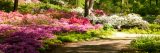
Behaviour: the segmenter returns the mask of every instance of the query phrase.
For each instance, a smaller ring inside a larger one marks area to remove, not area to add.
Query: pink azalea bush
[[[37,14],[33,15],[29,14],[21,14],[17,12],[12,12],[8,13],[0,11],[0,37],[5,39],[1,42],[0,43],[0,50],[1,50],[6,53],[39,53],[38,49],[43,47],[43,43],[42,45],[43,40],[48,39],[52,39],[56,36],[53,34],[57,33],[74,32],[83,33],[81,32],[86,32],[91,29],[99,29],[104,27],[100,24],[94,25],[93,26],[87,18],[80,17],[77,15],[73,13],[74,14],[69,15],[69,17],[65,17],[65,16],[59,19],[55,19],[49,16],[46,15],[48,14]]]

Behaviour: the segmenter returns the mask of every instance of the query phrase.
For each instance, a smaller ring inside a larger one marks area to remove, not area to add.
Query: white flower
[[[143,20],[141,16],[140,15],[131,13],[131,14],[126,15],[122,16],[116,14],[109,16],[103,16],[99,17],[93,16],[89,16],[89,19],[94,21],[97,22],[101,22],[103,24],[108,23],[114,26],[123,26],[123,25],[127,26],[131,26],[144,25],[148,25],[148,22]]]
[[[77,12],[83,14],[84,13],[84,9],[80,7],[76,7],[78,8],[71,9],[71,12]]]

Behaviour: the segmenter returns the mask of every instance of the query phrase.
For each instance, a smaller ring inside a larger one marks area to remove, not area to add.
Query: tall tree
[[[88,1],[90,0],[85,0],[85,7],[84,12],[85,10],[84,17],[88,16],[89,12],[88,5]]]
[[[94,1],[96,0],[85,0],[85,11],[84,15],[85,17],[89,15],[89,13],[93,13],[91,12],[93,9]]]
[[[152,4],[152,0],[148,1],[150,2],[150,8]]]
[[[158,7],[159,3],[158,2],[160,1],[156,0],[156,4]]]
[[[89,5],[89,10],[93,10],[94,2],[94,0],[89,0],[89,4],[88,7]]]
[[[17,11],[18,7],[18,0],[14,0],[14,7],[13,11]]]

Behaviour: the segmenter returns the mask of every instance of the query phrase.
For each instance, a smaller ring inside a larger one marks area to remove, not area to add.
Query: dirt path
[[[62,47],[56,48],[54,52],[52,53],[124,53],[119,51],[128,51],[124,49],[127,49],[131,41],[132,40],[139,36],[143,36],[140,34],[128,34],[120,32],[118,32],[116,33],[111,37],[108,39],[99,40],[93,41],[80,42],[76,43],[69,43]],[[134,52],[128,52],[131,53],[136,53]]]

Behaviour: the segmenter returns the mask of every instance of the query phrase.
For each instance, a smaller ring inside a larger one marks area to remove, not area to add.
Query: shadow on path
[[[104,40],[92,41],[87,42],[75,43],[69,43],[62,47],[59,47],[55,48],[55,50],[51,53],[124,53],[119,51],[123,51],[121,50],[128,48],[128,46],[131,40],[113,40],[115,39],[111,40],[112,39],[108,40]],[[133,52],[128,51],[130,52],[128,53],[132,53]],[[136,53],[134,51],[133,53]]]
[[[51,51],[53,52],[47,52],[50,53],[136,53],[136,52],[128,47],[131,41],[132,40],[140,36],[142,36],[142,34],[127,34],[122,32],[118,32],[111,37],[107,39],[92,41],[88,41],[73,43],[68,43],[62,46],[58,47],[56,47],[56,48]]]

